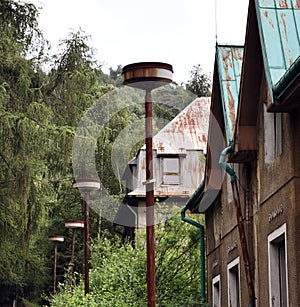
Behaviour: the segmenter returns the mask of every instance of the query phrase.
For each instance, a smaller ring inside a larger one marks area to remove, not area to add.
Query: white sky
[[[119,63],[123,66],[131,63],[143,61],[157,61],[172,64],[174,72],[173,80],[179,83],[189,80],[190,71],[194,65],[201,64],[204,73],[212,74],[215,53],[216,31],[219,44],[244,44],[245,28],[247,16],[248,0],[150,0],[31,0],[25,0],[43,7],[40,11],[39,26],[43,31],[46,39],[50,40],[54,52],[60,39],[64,39],[72,31],[77,31],[80,27],[86,34],[91,36],[90,45],[96,49],[96,57],[99,62],[104,63],[103,70],[107,72],[110,67],[116,68]],[[215,10],[215,1],[218,5]]]

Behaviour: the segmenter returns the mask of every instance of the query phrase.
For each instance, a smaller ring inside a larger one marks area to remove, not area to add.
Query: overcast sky
[[[248,4],[248,0],[153,0],[149,1],[143,0],[25,0],[43,7],[40,11],[39,26],[43,31],[46,39],[50,40],[54,51],[57,47],[59,40],[66,38],[71,31],[77,31],[80,27],[86,34],[91,36],[90,45],[96,49],[96,59],[103,64],[104,71],[108,71],[109,67],[116,68],[119,63],[123,66],[131,63],[143,61],[156,61],[165,62],[173,65],[174,73],[173,80],[179,83],[189,80],[189,73],[194,65],[200,64],[206,74],[212,74],[214,59],[216,39],[216,32],[218,43],[243,45],[244,41]]]

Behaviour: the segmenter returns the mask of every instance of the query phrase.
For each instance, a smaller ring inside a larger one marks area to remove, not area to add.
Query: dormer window
[[[176,157],[163,157],[162,160],[162,182],[163,184],[172,185],[179,185],[180,183],[180,160],[178,156]]]

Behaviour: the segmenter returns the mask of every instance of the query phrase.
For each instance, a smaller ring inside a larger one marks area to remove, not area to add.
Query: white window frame
[[[285,262],[286,294],[286,300],[287,306],[289,306],[288,275],[288,270],[287,261],[288,257],[287,240],[287,234],[286,223],[281,226],[268,235],[268,266],[269,288],[269,307],[280,306],[279,304],[274,305],[273,300],[274,292],[278,299],[278,293],[280,293],[280,289],[277,289],[279,284],[277,278],[274,281],[274,275],[278,277],[279,274],[279,269],[278,258],[274,260],[274,253],[276,253],[276,247],[274,247],[274,243],[276,246],[276,240],[283,236],[284,238],[285,258]],[[275,270],[278,270],[277,274]]]
[[[231,275],[230,277],[231,272],[230,272],[236,265],[238,269],[238,289],[235,289],[238,291],[239,295],[238,294],[239,300],[238,304],[237,306],[241,307],[241,292],[240,275],[240,261],[239,257],[237,257],[227,265],[227,280],[228,298],[228,307],[232,307],[232,306],[230,303],[230,289],[231,291],[230,285]],[[234,306],[233,307],[237,307],[235,306]]]
[[[221,284],[220,275],[216,275],[212,280],[212,306],[215,307],[221,307]],[[215,297],[216,295],[215,290],[215,286],[218,282],[218,292],[217,296],[218,298],[216,303],[215,301]]]

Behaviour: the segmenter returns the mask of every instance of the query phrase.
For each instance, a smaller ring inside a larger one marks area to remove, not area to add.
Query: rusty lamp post
[[[65,227],[69,229],[72,229],[72,240],[71,255],[69,273],[69,281],[70,293],[72,290],[72,283],[74,267],[74,262],[75,244],[75,232],[77,228],[84,228],[84,222],[81,220],[66,220],[65,223]]]
[[[90,292],[89,291],[89,208],[88,204],[89,198],[89,193],[100,188],[100,180],[96,178],[79,178],[81,179],[76,179],[73,184],[73,187],[79,190],[83,193],[84,193],[83,208],[84,224],[84,285],[85,295]]]
[[[145,132],[146,154],[146,181],[143,183],[146,187],[146,220],[147,254],[147,283],[148,307],[156,307],[156,294],[155,257],[154,234],[154,189],[153,166],[152,162],[153,158],[152,131],[152,103],[151,90],[158,87],[165,85],[172,82],[173,67],[169,64],[157,62],[142,62],[140,63],[130,64],[124,67],[122,72],[124,80],[124,84],[133,87],[145,90]]]
[[[48,240],[54,243],[54,262],[53,285],[53,293],[55,296],[56,292],[56,274],[57,256],[57,243],[64,242],[64,236],[58,235],[54,235],[56,236],[50,236]]]

